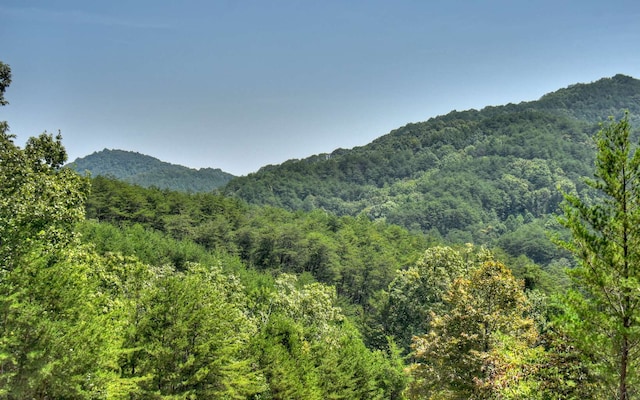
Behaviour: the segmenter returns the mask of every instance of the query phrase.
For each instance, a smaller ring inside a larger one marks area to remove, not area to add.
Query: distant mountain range
[[[130,151],[105,149],[82,158],[78,158],[68,165],[81,174],[88,173],[92,176],[106,176],[145,187],[152,187],[188,192],[209,192],[224,185],[235,176],[218,169],[208,168],[194,169],[161,161],[153,157]]]

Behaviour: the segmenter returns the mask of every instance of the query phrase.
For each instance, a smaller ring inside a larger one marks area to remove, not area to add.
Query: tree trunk
[[[621,352],[620,365],[619,388],[619,400],[629,400],[629,396],[627,388],[627,371],[629,360],[629,341],[627,333],[625,332],[622,337]],[[624,325],[625,331],[630,323],[629,318],[625,316]]]

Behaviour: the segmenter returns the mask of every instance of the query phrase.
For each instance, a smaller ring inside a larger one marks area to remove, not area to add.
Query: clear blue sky
[[[174,163],[195,167],[216,167],[238,175],[250,173],[264,165],[365,144],[409,122],[421,121],[451,111],[532,100],[546,93],[579,82],[588,82],[622,73],[640,79],[640,3],[636,0],[499,1],[411,0],[376,1],[346,0],[107,1],[1,0],[0,5],[0,59],[12,67],[13,83],[5,95],[11,104],[0,110],[0,120],[7,120],[19,143],[46,130],[53,133],[60,129],[71,160],[107,148],[137,151]]]

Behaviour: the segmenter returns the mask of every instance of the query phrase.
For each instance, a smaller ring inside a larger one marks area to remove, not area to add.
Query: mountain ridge
[[[105,148],[84,157],[80,157],[67,165],[81,174],[88,172],[91,176],[105,176],[146,187],[154,186],[159,188],[190,192],[206,192],[211,191],[225,184],[235,176],[218,168],[205,168],[195,169],[162,161],[152,156],[147,155],[132,151]]]
[[[368,146],[407,127],[434,121],[449,121],[453,119],[472,120],[483,114],[504,112],[504,110],[515,111],[523,111],[531,109],[560,112],[561,115],[571,116],[577,119],[583,119],[567,112],[567,106],[572,109],[577,107],[584,110],[584,105],[577,106],[574,104],[584,88],[591,88],[603,86],[610,82],[619,87],[626,90],[635,101],[626,104],[630,112],[632,122],[638,122],[640,117],[640,80],[620,73],[610,77],[605,77],[589,83],[576,83],[543,95],[537,100],[508,103],[504,105],[488,105],[479,110],[471,109],[459,111],[455,109],[445,114],[435,116],[422,121],[408,123],[374,139],[368,144],[347,149],[337,148],[330,153],[317,153],[301,159],[296,158],[287,160],[279,164],[270,164],[262,166],[258,171],[249,174],[254,174],[263,169],[270,169],[288,163],[299,161],[308,161],[312,162],[337,155]],[[102,153],[108,153],[115,154],[119,152],[137,155],[142,159],[147,159],[156,165],[169,165],[192,171],[213,171],[220,172],[233,178],[239,177],[214,167],[193,168],[164,161],[153,156],[129,150],[106,148],[83,157],[79,157],[67,165],[81,165],[73,168],[80,172],[84,172],[80,166],[90,166],[86,170],[95,175],[105,175],[125,180],[137,174],[128,174],[114,173],[110,168],[102,169],[87,161]],[[621,118],[625,107],[618,101],[606,112],[595,113],[588,120],[592,122],[605,121],[608,117]]]
[[[544,95],[538,100],[452,112],[420,122],[409,123],[375,139],[366,145],[313,155],[303,159],[292,159],[276,165],[267,165],[248,175],[232,178],[214,189],[221,194],[241,199],[249,204],[273,206],[291,210],[323,210],[338,215],[364,215],[373,220],[381,220],[452,243],[472,242],[478,244],[497,245],[512,254],[524,254],[542,265],[562,257],[544,233],[555,224],[553,216],[563,199],[558,187],[567,192],[580,192],[585,189],[584,179],[591,177],[595,150],[592,137],[609,115],[620,118],[627,109],[630,122],[637,125],[640,120],[640,80],[619,74],[587,84],[575,84]],[[156,181],[147,186],[164,187]]]
[[[340,215],[365,215],[458,243],[497,244],[516,254],[524,254],[541,263],[548,261],[555,250],[544,234],[546,227],[554,224],[553,216],[562,200],[558,187],[569,192],[585,190],[584,179],[591,177],[595,150],[592,136],[609,117],[620,118],[627,110],[632,127],[640,121],[640,80],[619,74],[587,84],[576,84],[545,95],[538,100],[498,106],[488,106],[480,110],[455,111],[420,122],[407,124],[375,139],[367,145],[311,156],[301,160],[289,160],[281,164],[266,166],[254,173],[234,179],[220,189],[223,194],[240,198],[252,204],[281,207],[291,210],[307,210],[318,208]],[[526,249],[528,242],[539,240],[542,247]]]

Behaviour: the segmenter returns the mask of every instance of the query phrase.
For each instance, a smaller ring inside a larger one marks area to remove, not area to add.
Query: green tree
[[[566,298],[567,313],[573,333],[588,353],[595,351],[597,355],[594,366],[604,380],[608,391],[602,396],[615,396],[620,400],[625,400],[638,393],[638,372],[640,333],[640,155],[630,140],[631,129],[627,115],[621,121],[612,121],[597,133],[596,138],[598,150],[593,181],[588,179],[587,184],[598,192],[592,201],[584,200],[575,195],[565,194],[564,216],[560,221],[572,232],[572,240],[563,243],[580,261],[580,266],[573,271],[572,278],[583,296],[574,293]]]
[[[11,84],[11,71],[10,66],[0,61],[0,107],[8,104],[4,97],[5,92],[7,87]]]
[[[55,137],[45,133],[35,138],[29,138],[23,150],[14,144],[12,135],[2,132],[0,139],[0,259],[3,269],[12,270],[17,261],[35,245],[42,245],[51,250],[60,249],[72,242],[75,236],[73,226],[84,217],[84,204],[88,187],[86,179],[82,178],[72,171],[61,167],[66,160],[66,153],[62,145],[60,133]]]
[[[392,346],[390,352],[372,351],[366,347],[358,330],[335,304],[337,300],[335,289],[316,282],[302,285],[295,275],[283,274],[276,279],[275,291],[270,295],[270,302],[262,314],[264,320],[262,329],[252,344],[268,389],[260,394],[267,398],[282,399],[399,399],[406,383],[401,358],[398,351]]]
[[[85,249],[71,248],[51,253],[41,248],[34,248],[14,264],[14,270],[3,271],[0,286],[0,363],[0,398],[7,399],[32,398],[38,399],[55,398],[94,398],[105,392],[108,385],[116,386],[118,379],[117,372],[112,363],[115,353],[111,353],[111,343],[118,342],[111,327],[113,315],[106,305],[106,298],[100,294],[98,281],[93,274],[93,269],[100,260]]]
[[[61,137],[47,134],[28,139],[24,149],[14,145],[13,136],[7,133],[7,127],[4,123],[0,129],[0,398],[91,398],[104,393],[107,381],[118,379],[115,373],[110,374],[110,343],[114,338],[110,329],[104,329],[111,316],[98,289],[98,281],[91,269],[100,261],[91,252],[78,244],[73,229],[74,225],[83,219],[87,182],[76,174],[61,167],[66,160],[66,153],[61,143]],[[0,63],[0,104],[6,104],[3,94],[10,81],[10,70],[7,65]]]
[[[507,338],[524,350],[532,345],[536,337],[533,320],[526,317],[529,306],[523,290],[523,283],[515,279],[509,269],[497,262],[487,261],[467,276],[455,279],[444,298],[447,307],[437,314],[433,313],[428,334],[415,337],[413,343],[415,363],[409,367],[413,380],[410,385],[409,395],[413,398],[421,397],[445,399],[472,398],[484,398],[498,385],[496,381],[504,376],[498,372],[508,370],[500,360],[505,358],[499,347]]]
[[[365,331],[369,345],[378,348],[387,348],[387,337],[391,336],[401,349],[408,353],[410,351],[411,339],[413,335],[422,335],[428,332],[432,313],[439,313],[444,307],[444,297],[454,280],[464,275],[484,262],[493,259],[492,254],[484,248],[468,245],[462,249],[445,246],[435,246],[426,250],[418,261],[407,269],[397,270],[393,279],[386,290],[378,292],[377,296],[371,300],[372,313],[366,317]]]
[[[135,326],[128,334],[125,346],[131,353],[122,364],[123,377],[138,380],[143,397],[156,396],[163,398],[244,398],[258,391],[260,386],[250,364],[251,360],[247,350],[249,339],[255,331],[255,326],[244,313],[243,289],[232,276],[224,276],[218,268],[206,268],[197,264],[188,264],[186,272],[177,272],[170,269],[158,270],[155,277],[147,283],[149,287],[142,290],[130,315],[130,325]]]
[[[379,308],[378,320],[382,327],[383,336],[393,336],[395,340],[405,351],[409,350],[412,336],[425,334],[428,330],[432,312],[438,313],[443,309],[444,298],[452,282],[491,257],[490,253],[482,249],[478,250],[472,246],[459,250],[444,246],[435,246],[426,250],[422,258],[406,270],[397,270],[396,277],[389,285],[383,303]]]

